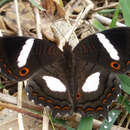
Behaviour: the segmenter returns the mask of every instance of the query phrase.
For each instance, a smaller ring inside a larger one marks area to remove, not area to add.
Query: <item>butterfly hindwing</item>
[[[53,117],[59,113],[62,115],[67,113],[72,114],[73,108],[72,103],[73,105],[71,94],[69,87],[69,83],[67,78],[66,75],[66,68],[64,60],[63,59],[59,61],[58,61],[53,64],[45,66],[43,70],[36,76],[33,77],[27,81],[26,90],[28,94],[30,100],[32,100],[37,104],[44,106],[49,106],[52,110]]]
[[[96,119],[97,118],[100,116],[107,117],[107,114],[109,110],[109,107],[113,100],[115,100],[120,91],[119,84],[119,79],[112,73],[100,67],[97,66],[99,65],[94,66],[91,68],[92,65],[90,64],[85,65],[87,66],[82,66],[82,70],[86,70],[81,72],[83,73],[76,73],[76,77],[78,77],[78,80],[75,81],[77,89],[75,97],[75,112],[81,113],[82,117],[83,116],[93,115]],[[79,70],[78,68],[77,70]],[[88,73],[85,73],[86,72]],[[80,76],[81,75],[83,76]]]

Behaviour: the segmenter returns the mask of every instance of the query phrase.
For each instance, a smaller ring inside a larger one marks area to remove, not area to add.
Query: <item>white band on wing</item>
[[[101,73],[97,72],[93,74],[88,77],[83,85],[82,90],[84,92],[92,92],[97,90],[99,85],[99,82],[100,78],[99,80],[100,74]]]
[[[48,87],[51,91],[60,92],[66,92],[66,88],[64,84],[58,79],[54,77],[50,76],[43,76],[42,78],[44,79]]]
[[[24,46],[23,44],[22,50],[21,50],[17,60],[18,64],[19,69],[20,68],[23,67],[26,63],[30,52],[32,48],[34,41],[34,39],[32,38],[30,38],[26,40]]]
[[[115,60],[119,60],[120,58],[118,54],[118,51],[116,49],[111,43],[109,39],[107,39],[105,35],[101,33],[98,33],[96,34],[98,39],[99,39],[100,42],[109,54],[111,58]]]

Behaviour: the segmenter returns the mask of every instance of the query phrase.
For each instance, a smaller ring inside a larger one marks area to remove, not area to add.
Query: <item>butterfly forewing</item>
[[[130,32],[130,28],[125,28],[121,27],[123,28],[117,28],[108,30],[98,33],[91,35],[80,41],[80,43],[76,46],[74,50],[74,54],[78,57],[83,59],[87,61],[88,62],[95,63],[111,71],[113,71],[117,73],[119,72],[124,73],[128,68],[128,64],[130,60],[130,47],[129,40]]]
[[[11,79],[16,80],[24,80],[28,78],[33,74],[34,74],[41,70],[40,69],[48,64],[52,63],[60,57],[60,50],[55,46],[57,45],[53,43],[46,40],[42,40],[33,38],[25,37],[1,37],[0,40],[0,62],[1,72],[6,76]],[[55,51],[55,49],[57,53],[55,54],[52,53],[52,51]],[[50,50],[49,49],[49,48],[54,48]]]

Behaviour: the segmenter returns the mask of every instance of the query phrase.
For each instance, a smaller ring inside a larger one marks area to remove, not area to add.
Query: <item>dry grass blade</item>
[[[110,25],[110,24],[112,20],[112,19],[106,17],[98,14],[96,13],[97,14],[93,14],[93,17],[100,21],[102,23],[107,24],[105,25]],[[118,22],[116,22],[116,26],[121,27],[126,27],[126,25]]]
[[[20,22],[20,17],[18,7],[18,2],[19,1],[15,0],[14,1],[16,12],[16,16],[17,20],[15,21],[17,21],[18,31],[18,35],[21,36],[23,35]]]
[[[16,22],[17,20],[18,31],[18,35],[21,36],[23,35],[21,26],[20,21],[20,17],[18,7],[19,9],[18,5],[18,1],[16,0],[14,0],[16,13],[16,20],[17,18]],[[18,105],[17,103],[18,107],[20,107],[21,109],[22,105],[22,94],[23,84],[24,83],[20,82],[18,84]],[[24,130],[23,119],[22,114],[20,113],[18,113],[18,118],[19,130]]]

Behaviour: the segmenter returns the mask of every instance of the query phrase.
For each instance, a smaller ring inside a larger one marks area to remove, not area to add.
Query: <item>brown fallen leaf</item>
[[[51,26],[52,23],[57,20],[65,17],[65,12],[63,8],[56,2],[53,0],[45,0],[42,2],[42,6],[45,10],[46,8],[46,13],[44,13],[40,16],[42,16],[41,21],[42,25],[41,23],[41,28],[42,32],[46,38],[52,41],[56,41],[54,34],[50,26]]]
[[[34,16],[32,7],[31,7],[29,2],[19,2],[19,8],[20,20],[22,28],[23,34],[26,36],[31,36],[36,37],[35,30],[35,18]],[[8,3],[1,8],[0,9],[0,19],[2,20],[0,20],[2,24],[1,29],[6,29],[16,33],[16,35],[18,30],[16,22],[16,17],[15,6],[13,2],[10,2]]]

